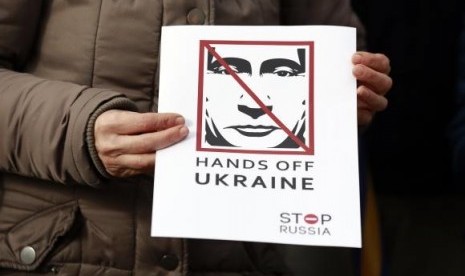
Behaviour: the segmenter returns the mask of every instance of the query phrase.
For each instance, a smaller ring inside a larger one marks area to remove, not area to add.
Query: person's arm
[[[17,0],[0,0],[0,172],[5,172],[63,183],[77,183],[97,186],[101,181],[101,176],[94,167],[86,141],[87,133],[92,133],[92,117],[96,110],[120,109],[135,110],[135,105],[121,94],[107,89],[92,88],[81,85],[65,82],[42,79],[29,74],[19,73],[22,67],[26,64],[33,46],[40,19],[41,1]]]

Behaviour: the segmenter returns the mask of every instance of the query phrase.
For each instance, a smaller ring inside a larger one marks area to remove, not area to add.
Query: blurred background
[[[369,187],[374,196],[367,199],[366,192],[361,195],[364,200],[362,212],[365,218],[364,227],[364,247],[362,251],[356,249],[285,246],[282,249],[286,258],[298,275],[345,276],[357,275],[368,276],[465,276],[465,13],[465,0],[352,0],[353,7],[366,27],[368,51],[384,53],[390,58],[394,85],[387,97],[389,101],[388,109],[378,114],[371,125],[361,137],[363,159],[362,170],[369,174],[362,185]]]
[[[388,95],[389,105],[387,110],[378,114],[364,137],[367,146],[368,162],[379,211],[384,275],[398,276],[402,275],[465,275],[465,179],[461,174],[465,172],[465,167],[459,168],[455,154],[465,154],[458,152],[458,141],[453,137],[459,128],[465,128],[465,122],[454,125],[460,107],[458,86],[460,72],[465,69],[459,61],[465,54],[465,44],[461,45],[461,34],[464,29],[464,0],[423,1],[379,0],[353,0],[353,5],[367,29],[369,51],[385,53],[391,60],[393,87]],[[465,142],[465,135],[458,139]]]

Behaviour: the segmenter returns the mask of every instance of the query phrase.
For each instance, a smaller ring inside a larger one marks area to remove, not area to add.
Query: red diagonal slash
[[[225,69],[238,83],[249,95],[259,106],[278,126],[297,144],[307,152],[311,152],[311,149],[304,143],[290,130],[278,119],[266,106],[246,84],[236,73],[235,71],[231,69],[229,65],[214,49],[210,44],[206,43],[204,44],[207,49]]]

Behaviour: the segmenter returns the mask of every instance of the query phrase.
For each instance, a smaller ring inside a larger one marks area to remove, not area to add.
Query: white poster
[[[351,57],[356,50],[356,30],[348,27],[310,26],[285,27],[281,26],[254,27],[222,26],[173,26],[162,29],[159,112],[178,112],[186,118],[190,132],[188,137],[178,144],[157,152],[155,174],[152,227],[152,236],[249,241],[328,246],[361,247],[361,236],[357,144],[356,81],[352,74]]]

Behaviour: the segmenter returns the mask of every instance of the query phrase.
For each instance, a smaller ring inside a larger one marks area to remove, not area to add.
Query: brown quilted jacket
[[[92,132],[94,119],[103,111],[114,108],[147,112],[157,110],[158,62],[161,25],[182,24],[247,24],[251,25],[310,24],[358,25],[348,0],[280,1],[274,0],[39,0],[0,0],[0,275],[25,275],[43,273],[53,275],[244,275],[281,274],[285,271],[270,245],[235,242],[151,238],[149,233],[151,213],[152,177],[138,177],[123,179],[108,178],[94,151]]]

